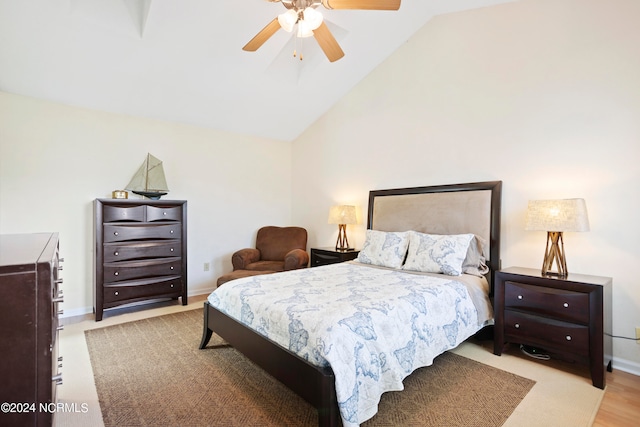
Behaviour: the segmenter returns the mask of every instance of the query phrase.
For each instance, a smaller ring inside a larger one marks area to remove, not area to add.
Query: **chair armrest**
[[[290,251],[285,255],[284,264],[284,271],[293,270],[307,267],[309,262],[309,256],[307,252],[301,249],[295,249]]]
[[[233,270],[239,270],[246,269],[246,266],[251,263],[256,262],[260,260],[260,250],[253,248],[245,248],[235,252],[232,256],[232,260]]]

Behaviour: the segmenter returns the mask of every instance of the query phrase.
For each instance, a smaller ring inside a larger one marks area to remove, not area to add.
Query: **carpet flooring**
[[[198,349],[202,330],[202,309],[181,312],[85,331],[85,335],[103,419],[106,426],[317,426],[317,415],[315,409],[232,348],[216,348]],[[362,426],[472,426],[481,427],[502,426],[536,382],[453,353],[447,352],[437,358],[432,366],[417,370],[405,380],[405,391],[385,393],[381,400],[378,414]],[[222,343],[221,339],[214,335],[209,346]]]

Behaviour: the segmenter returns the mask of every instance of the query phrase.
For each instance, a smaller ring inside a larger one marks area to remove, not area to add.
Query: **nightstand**
[[[354,260],[358,255],[360,250],[349,250],[345,251],[337,250],[333,247],[326,248],[311,248],[310,266],[312,267],[344,262]]]
[[[497,272],[495,277],[494,300],[495,321],[494,338],[494,354],[501,355],[506,342],[528,345],[544,349],[549,354],[589,366],[594,387],[605,389],[605,366],[611,372],[612,343],[611,330],[611,301],[612,279],[607,277],[572,274],[565,278],[543,276],[540,270],[516,267],[512,267]]]

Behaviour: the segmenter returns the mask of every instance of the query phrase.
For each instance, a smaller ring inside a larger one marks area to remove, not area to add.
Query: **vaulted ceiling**
[[[336,10],[318,9],[345,53],[343,59],[330,63],[313,38],[296,39],[281,29],[256,52],[247,52],[240,49],[271,20],[286,10],[282,4],[261,0],[0,0],[0,91],[34,97],[91,109],[193,124],[216,129],[288,141],[294,139],[435,15],[504,3],[511,0],[403,0],[399,11]],[[303,53],[303,61],[293,57],[293,48]]]

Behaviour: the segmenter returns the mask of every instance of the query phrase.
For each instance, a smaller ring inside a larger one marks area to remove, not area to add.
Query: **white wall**
[[[633,0],[524,0],[514,3],[436,17],[293,143],[293,169],[294,181],[294,220],[311,230],[309,246],[330,246],[335,243],[337,228],[326,223],[329,207],[337,202],[360,206],[362,223],[348,228],[350,243],[362,244],[366,219],[368,190],[376,189],[495,180],[503,180],[502,265],[541,268],[546,233],[524,231],[525,213],[528,199],[585,197],[591,222],[590,233],[565,233],[565,248],[570,272],[614,277],[613,333],[635,338],[635,327],[640,325],[640,289],[636,265],[640,260],[640,190],[640,85],[640,2]],[[615,338],[614,343],[614,366],[640,374],[640,346],[632,341]]]
[[[164,199],[188,200],[188,294],[203,294],[213,289],[218,276],[231,270],[231,254],[234,250],[254,244],[256,230],[263,225],[289,225],[291,218],[291,144],[233,134],[190,126],[86,110],[0,92],[0,234],[56,231],[60,233],[61,255],[65,258],[64,269],[65,316],[91,312],[93,302],[93,237],[92,203],[95,198],[111,197],[111,191],[125,187],[149,152],[162,160],[170,192]],[[211,263],[211,271],[204,272],[204,262]]]

